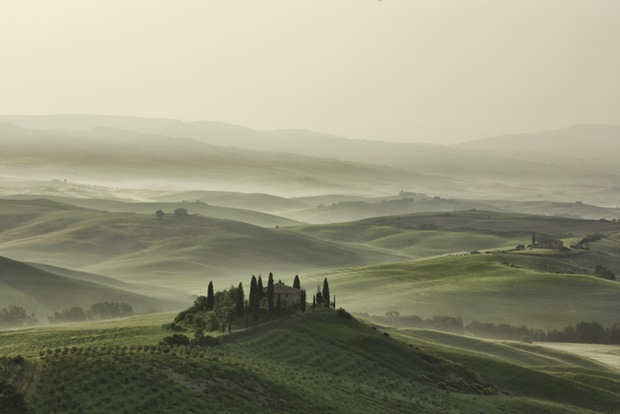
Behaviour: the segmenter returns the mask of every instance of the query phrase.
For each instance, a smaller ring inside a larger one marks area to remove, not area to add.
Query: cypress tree
[[[328,308],[330,307],[330,296],[329,285],[327,279],[325,277],[323,286],[322,295],[323,301],[325,306]]]
[[[273,316],[274,302],[274,295],[275,297],[274,286],[273,275],[270,271],[269,276],[267,290],[268,310],[268,314],[270,318]]]
[[[336,297],[334,294],[333,299],[333,307],[336,308]]]
[[[278,292],[277,297],[277,298],[276,314],[279,318],[280,314],[281,301],[280,292],[279,294]]]
[[[206,310],[211,312],[214,308],[214,292],[213,285],[212,281],[210,281],[208,287]]]
[[[253,320],[254,322],[258,322],[259,321],[260,311],[260,299],[259,301],[257,297],[254,301],[253,305],[251,308]]]
[[[264,294],[264,288],[262,280],[262,278],[259,274],[257,285],[257,299],[259,303],[265,295]]]
[[[253,316],[253,320],[254,322],[258,322],[259,321],[261,301],[263,297],[264,288],[263,287],[262,277],[259,275],[257,283],[256,297],[255,298],[254,303],[252,307]]]
[[[293,282],[293,288],[300,289],[301,289],[299,276],[297,275],[296,275]]]
[[[300,300],[299,307],[302,312],[305,312],[306,308],[306,293],[305,289],[302,289],[300,293]]]
[[[313,300],[312,307],[314,311],[316,308],[316,295],[313,295]]]
[[[249,297],[249,305],[250,309],[253,309],[254,301],[256,300],[257,294],[257,281],[256,277],[252,274]]]
[[[235,307],[237,317],[243,317],[244,315],[244,292],[243,287],[241,282],[240,282],[236,291],[236,296]]]
[[[317,305],[322,305],[323,303],[323,297],[321,292],[319,290],[316,294],[316,301]]]

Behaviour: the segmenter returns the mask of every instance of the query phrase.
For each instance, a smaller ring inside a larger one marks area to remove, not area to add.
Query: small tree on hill
[[[254,302],[257,297],[257,281],[256,276],[252,275],[250,287],[249,298],[249,308],[253,310]]]
[[[155,214],[159,220],[163,219],[165,217],[165,213],[161,210],[157,210],[155,213]]]
[[[322,298],[325,306],[328,308],[330,307],[330,294],[329,285],[327,279],[325,277],[322,292]]]
[[[259,275],[257,283],[257,299],[259,303],[263,298],[264,296],[264,288],[261,275]]]
[[[321,292],[319,291],[318,291],[315,296],[316,296],[316,301],[317,305],[322,305],[323,303],[323,297]]]
[[[206,306],[206,310],[209,311],[213,310],[215,305],[214,298],[214,290],[212,281],[210,281],[208,287],[207,297]]]
[[[275,294],[274,289],[274,285],[273,274],[270,272],[269,274],[267,290],[268,312],[269,319],[273,316],[274,302]]]
[[[300,280],[298,275],[296,275],[293,282],[293,288],[300,289],[301,289]]]
[[[214,307],[213,311],[217,318],[222,328],[222,332],[225,332],[226,327],[228,327],[229,334],[231,331],[231,326],[232,322],[235,312],[235,306],[233,302],[228,294],[224,294],[222,295],[218,295],[218,300]]]
[[[236,313],[237,317],[243,317],[244,315],[244,292],[243,287],[241,282],[240,282],[236,291],[236,300],[235,304],[236,306]]]
[[[306,308],[306,290],[304,289],[302,289],[300,293],[300,300],[299,307],[302,312],[305,312]]]

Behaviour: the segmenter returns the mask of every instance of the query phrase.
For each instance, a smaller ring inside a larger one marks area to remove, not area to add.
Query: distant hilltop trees
[[[155,212],[155,216],[160,220],[164,218],[164,217],[168,215],[179,216],[188,216],[189,214],[188,210],[184,208],[176,208],[173,213],[167,213],[160,209]]]

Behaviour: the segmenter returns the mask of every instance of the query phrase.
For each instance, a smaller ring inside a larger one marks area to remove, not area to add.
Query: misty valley
[[[551,131],[486,138],[449,146],[349,139],[307,130],[258,130],[222,123],[89,115],[23,116],[0,115],[0,413],[203,413],[207,412],[484,413],[620,413],[620,159],[620,125],[581,124]]]

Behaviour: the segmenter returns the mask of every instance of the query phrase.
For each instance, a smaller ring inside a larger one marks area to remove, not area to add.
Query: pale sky
[[[578,123],[620,123],[620,1],[614,0],[221,0],[0,0],[0,114],[41,114],[80,113],[171,118],[187,121],[206,120],[233,123],[260,129],[306,128],[354,138],[447,144],[501,134],[554,129]]]

